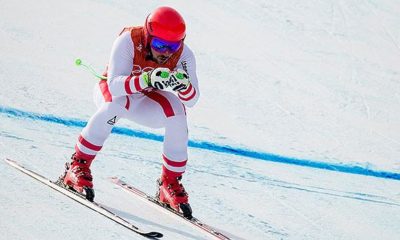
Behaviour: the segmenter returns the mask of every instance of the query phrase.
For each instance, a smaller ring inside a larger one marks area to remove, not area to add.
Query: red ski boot
[[[94,197],[93,185],[92,181],[93,179],[91,174],[90,167],[92,160],[86,160],[78,158],[73,154],[71,158],[72,162],[70,163],[66,163],[66,168],[65,172],[64,177],[62,177],[63,184],[67,186],[81,194],[84,194],[89,201],[93,201]]]
[[[158,186],[159,188],[156,197],[161,203],[169,207],[178,212],[182,213],[185,218],[192,219],[192,210],[188,202],[188,195],[180,181],[182,178],[182,176],[175,176],[172,174],[167,175],[167,170],[163,170],[161,178],[157,180]]]

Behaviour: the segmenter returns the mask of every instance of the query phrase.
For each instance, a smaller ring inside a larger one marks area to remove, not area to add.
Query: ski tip
[[[119,181],[120,181],[118,177],[112,176],[114,177],[109,177],[109,178],[112,182],[117,183]]]
[[[16,165],[17,163],[17,161],[7,158],[4,159],[4,160],[7,164],[12,165]]]

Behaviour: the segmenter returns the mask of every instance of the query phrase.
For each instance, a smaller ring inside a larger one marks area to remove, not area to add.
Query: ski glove
[[[174,78],[176,84],[173,88],[174,91],[181,91],[187,89],[190,83],[188,74],[187,73],[187,72],[181,69],[177,69],[176,71],[172,72],[172,77],[170,78]]]
[[[146,73],[145,80],[148,86],[161,90],[166,90],[164,89],[170,88],[174,91],[179,91],[183,90],[187,88],[189,84],[189,79],[187,73],[183,70],[179,69],[176,71],[172,71],[172,72],[167,68],[155,68],[155,69],[151,71]]]
[[[144,75],[144,79],[146,83],[149,87],[151,87],[162,90],[168,87],[168,81],[170,77],[170,70],[167,68],[156,68],[148,72],[143,73],[142,75]]]

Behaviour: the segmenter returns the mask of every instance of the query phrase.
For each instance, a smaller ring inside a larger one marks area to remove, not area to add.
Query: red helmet
[[[184,21],[181,15],[174,9],[170,7],[164,7],[160,7],[156,9],[146,18],[145,26],[145,34],[150,36],[150,37],[154,36],[168,41],[179,41],[185,38],[185,34],[186,26]],[[146,36],[148,40],[148,36]]]

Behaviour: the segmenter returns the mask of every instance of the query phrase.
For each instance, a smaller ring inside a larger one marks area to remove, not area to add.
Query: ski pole
[[[99,75],[91,66],[84,63],[82,61],[80,58],[77,58],[75,61],[76,66],[82,66],[84,67],[96,77],[103,80],[107,80],[107,77]]]

